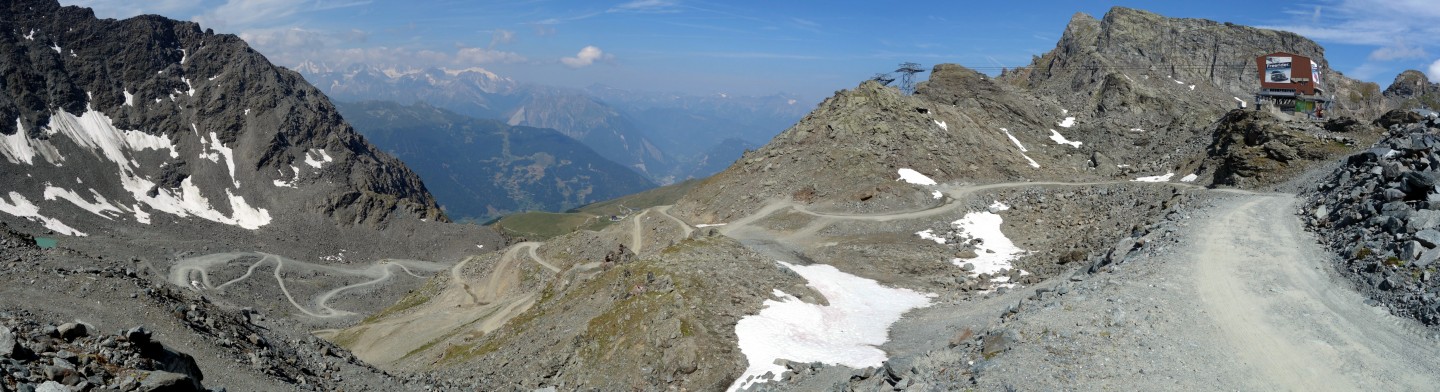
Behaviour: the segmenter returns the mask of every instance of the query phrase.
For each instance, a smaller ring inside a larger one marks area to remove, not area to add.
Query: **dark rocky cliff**
[[[321,213],[343,226],[382,227],[398,217],[444,220],[444,216],[417,176],[397,160],[378,151],[345,123],[325,96],[293,72],[273,65],[239,38],[202,29],[198,24],[149,15],[122,20],[96,19],[90,9],[60,6],[52,0],[7,1],[0,28],[0,135],[5,135],[6,158],[0,182],[47,211],[41,192],[45,182],[78,192],[91,187],[125,215],[150,213],[168,197],[195,204],[208,199],[217,215],[234,221],[238,204],[266,211],[273,220],[292,213]],[[78,141],[57,130],[69,119],[78,119],[80,135],[92,135],[94,140]],[[145,192],[134,192],[135,181],[152,183]],[[198,190],[186,195],[182,181]],[[79,180],[85,187],[60,184]],[[170,157],[154,152],[169,149]],[[123,167],[118,177],[114,165]]]

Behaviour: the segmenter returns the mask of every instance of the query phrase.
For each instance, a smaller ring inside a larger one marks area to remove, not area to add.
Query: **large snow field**
[[[741,351],[746,356],[749,366],[731,386],[730,390],[742,389],[758,382],[769,381],[763,376],[777,377],[786,370],[784,366],[775,364],[777,358],[800,362],[815,362],[859,368],[881,365],[887,358],[886,353],[875,346],[888,341],[888,328],[910,309],[930,306],[930,295],[907,289],[887,287],[873,280],[851,275],[825,264],[802,266],[781,261],[780,264],[792,270],[808,281],[808,285],[825,297],[829,305],[809,304],[779,290],[772,292],[779,300],[766,300],[759,314],[744,317],[735,325]]]

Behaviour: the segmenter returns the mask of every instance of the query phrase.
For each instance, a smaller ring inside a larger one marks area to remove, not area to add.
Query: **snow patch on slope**
[[[293,176],[290,180],[286,180],[276,179],[272,181],[275,186],[282,187],[297,188],[296,183],[300,180],[300,173],[298,167],[291,165]],[[284,176],[283,170],[278,173],[282,176]]]
[[[938,244],[946,244],[946,239],[942,237],[935,235],[933,229],[928,229],[923,231],[917,232],[915,234],[923,239],[934,241]]]
[[[53,164],[63,160],[58,151],[49,142],[29,138],[20,119],[16,118],[16,133],[9,135],[0,134],[0,152],[10,163],[33,165],[35,156],[40,156],[48,162]]]
[[[239,188],[240,184],[235,177],[235,170],[236,166],[234,160],[234,154],[233,149],[223,145],[222,141],[218,139],[217,133],[213,131],[209,133],[210,141],[209,146],[217,155],[224,157],[228,170],[229,175],[235,187]]]
[[[948,127],[945,121],[933,120],[932,121],[943,130],[948,131]]]
[[[80,208],[106,219],[113,220],[115,216],[121,215],[122,211],[93,189],[89,190],[97,201],[91,202],[86,200],[81,196],[75,192],[62,188],[52,186],[47,184],[43,194],[44,200],[51,200],[62,199],[68,201]]]
[[[1193,182],[1198,179],[1198,175],[1194,173],[1192,173],[1181,178],[1180,182]]]
[[[43,216],[39,212],[39,208],[30,202],[17,192],[11,191],[8,195],[10,200],[7,201],[4,197],[0,197],[0,212],[4,212],[22,218],[26,218],[40,223],[46,228],[62,235],[79,236],[86,236],[87,234],[74,229],[56,219]]]
[[[305,160],[306,164],[318,169],[322,168],[325,164],[334,161],[325,149],[310,149],[305,155]]]
[[[1168,182],[1174,176],[1174,172],[1167,172],[1166,174],[1162,175],[1153,176],[1137,178],[1131,181],[1138,182]]]
[[[898,169],[899,179],[911,184],[920,185],[936,185],[937,183],[932,179],[912,169],[906,168]]]
[[[70,138],[79,146],[97,151],[104,157],[117,165],[122,186],[136,200],[154,209],[182,217],[191,216],[253,230],[270,223],[271,219],[267,210],[250,206],[243,197],[235,195],[229,188],[225,191],[232,213],[228,216],[213,208],[190,177],[182,180],[180,193],[167,189],[158,189],[154,197],[147,194],[155,186],[155,182],[135,174],[134,170],[139,164],[129,157],[129,152],[145,150],[170,150],[170,157],[178,157],[178,152],[168,138],[135,131],[116,129],[109,117],[98,111],[88,110],[78,117],[61,110],[52,117],[48,132],[62,134]],[[229,150],[220,145],[217,135],[210,133],[215,145],[211,147],[218,151]],[[148,222],[148,215],[137,212],[137,221]],[[229,162],[233,179],[233,160]],[[229,153],[219,152],[228,157]]]
[[[955,258],[950,261],[957,266],[968,264],[974,265],[971,274],[992,274],[1013,268],[1012,261],[1027,252],[1015,245],[1000,229],[1004,219],[993,211],[969,212],[962,218],[951,223],[953,227],[972,237],[981,240],[976,246],[977,257],[969,259]],[[1003,210],[1009,208],[1003,204],[999,204],[999,208],[992,208],[992,210]]]
[[[1056,124],[1061,127],[1068,128],[1072,127],[1075,123],[1075,117],[1067,117],[1060,122],[1061,123]]]
[[[744,317],[735,324],[739,347],[750,365],[730,387],[732,391],[749,387],[755,383],[769,381],[762,378],[767,373],[777,376],[786,370],[784,366],[775,364],[777,359],[805,362],[820,362],[857,368],[880,366],[888,354],[876,347],[888,341],[888,328],[910,309],[930,306],[930,295],[907,289],[886,287],[873,280],[845,273],[830,265],[820,264],[802,266],[781,262],[777,262],[797,273],[828,301],[828,306],[806,303],[779,290],[772,292],[779,300],[766,300],[759,314]]]

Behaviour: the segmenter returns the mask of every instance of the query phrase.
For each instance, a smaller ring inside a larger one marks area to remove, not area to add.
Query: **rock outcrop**
[[[1285,121],[1268,111],[1243,110],[1237,109],[1228,113],[1216,123],[1212,141],[1207,150],[1209,156],[1204,166],[1207,172],[1213,173],[1213,184],[1249,188],[1278,183],[1289,179],[1308,168],[1316,161],[1321,161],[1346,151],[1346,145],[1340,140],[1352,140],[1347,138],[1331,139],[1324,136],[1325,128],[1311,121]],[[1347,127],[1343,124],[1355,121],[1343,118],[1331,122],[1331,128],[1347,131],[1360,125]]]

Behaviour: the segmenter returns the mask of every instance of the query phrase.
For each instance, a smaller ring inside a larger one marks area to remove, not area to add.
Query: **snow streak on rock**
[[[122,211],[113,205],[105,198],[93,189],[89,190],[97,201],[91,202],[86,200],[75,192],[62,188],[46,185],[43,196],[45,200],[51,200],[62,199],[70,202],[78,207],[101,217],[112,220],[117,216],[121,215]]]
[[[880,366],[888,355],[876,347],[888,341],[888,328],[910,309],[930,306],[930,295],[902,288],[886,287],[873,280],[845,273],[830,265],[816,264],[804,266],[782,262],[780,264],[792,270],[808,281],[808,285],[824,296],[829,305],[809,304],[779,290],[772,292],[779,300],[766,300],[759,314],[744,317],[735,324],[739,347],[750,365],[731,386],[730,390],[743,389],[755,383],[769,381],[763,375],[777,376],[787,369],[775,363],[778,358],[800,362],[820,362],[857,368]]]
[[[1037,162],[1030,158],[1026,153],[1028,151],[1018,139],[1013,136],[1006,128],[1000,128],[1014,145],[1019,149],[1023,158],[1026,159],[1030,166],[1034,168],[1039,168],[1040,166]]]
[[[1059,144],[1066,144],[1071,146],[1078,149],[1083,142],[1077,141],[1071,141],[1067,139],[1061,134],[1058,131],[1051,129],[1052,134],[1051,134],[1050,138],[1054,141]]]

